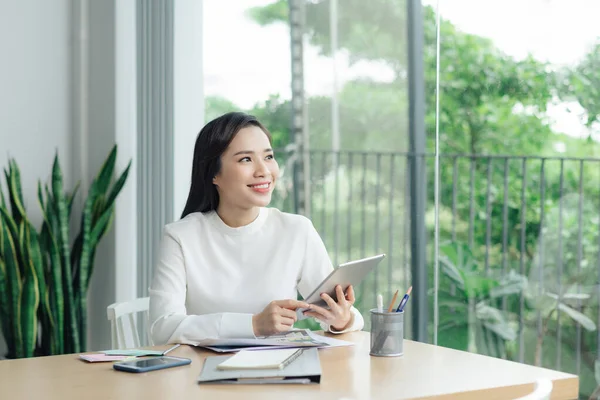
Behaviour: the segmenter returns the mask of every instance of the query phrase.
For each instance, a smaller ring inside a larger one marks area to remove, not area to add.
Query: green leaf
[[[21,311],[20,320],[22,336],[23,350],[23,357],[33,357],[37,339],[37,331],[38,325],[37,316],[37,312],[39,305],[39,297],[38,282],[33,261],[30,256],[28,243],[21,248],[26,252],[23,258],[25,264],[24,268],[23,283],[20,299],[20,307]],[[25,236],[29,236],[29,232],[25,232]],[[24,225],[26,221],[25,219],[22,224]]]
[[[446,258],[440,257],[439,261],[442,268],[441,267],[442,272],[452,280],[455,284],[459,286],[459,288],[464,289],[465,284],[464,279],[460,271],[450,260]]]
[[[469,352],[473,350],[480,354],[488,354],[489,350],[485,339],[486,333],[484,326],[481,322],[477,321],[475,324],[475,349],[469,348]]]
[[[9,214],[7,209],[0,207],[0,218],[3,218],[4,223],[7,228],[7,234],[11,235],[13,242],[17,243],[19,238],[19,230],[17,224],[10,214]]]
[[[6,202],[2,188],[1,183],[0,185],[0,207],[6,207]]]
[[[482,322],[485,329],[493,332],[501,338],[507,341],[511,341],[517,339],[517,333],[506,321],[502,322],[493,323],[484,321]]]
[[[11,316],[12,314],[9,301],[9,290],[6,266],[2,258],[0,258],[0,326],[6,343],[10,344],[14,343],[13,334],[14,330],[13,323]],[[3,230],[2,225],[0,222],[0,230]],[[9,356],[15,357],[14,353]]]
[[[46,205],[44,199],[41,180],[40,182],[38,179],[38,186],[37,190],[38,200],[40,206],[42,210],[46,210]]]
[[[562,295],[562,299],[565,300],[586,300],[590,298],[590,295],[585,293],[566,293]]]
[[[596,327],[594,323],[591,319],[580,312],[570,307],[563,303],[559,303],[558,308],[565,313],[575,321],[581,325],[585,329],[589,331],[595,331]]]
[[[488,305],[483,302],[479,302],[476,306],[476,315],[477,319],[495,322],[501,322],[505,321],[502,311],[496,308],[492,307]]]
[[[51,232],[47,231],[49,240],[50,264],[50,274],[51,278],[48,287],[48,289],[51,294],[50,301],[53,312],[52,314],[55,319],[55,345],[59,354],[65,353],[65,342],[71,339],[65,333],[65,316],[64,293],[63,287],[64,283],[59,248],[54,237]]]
[[[39,236],[32,224],[28,222],[29,225],[27,231],[27,243],[29,264],[32,269],[34,276],[37,300],[36,310],[40,306],[44,312],[51,316],[51,312],[44,271],[43,268],[43,259]],[[50,336],[51,332],[44,332],[44,335]],[[38,337],[34,334],[34,338]],[[37,323],[35,327],[37,330]]]
[[[451,262],[456,268],[465,272],[470,271],[478,271],[477,263],[468,245],[460,242],[450,242],[440,245],[440,253],[443,257]]]
[[[68,204],[64,195],[62,173],[57,155],[56,153],[54,161],[52,173],[52,194],[56,203],[58,230],[57,244],[59,248],[62,271],[63,287],[66,291],[65,312],[65,321],[67,329],[65,336],[69,337],[66,343],[69,347],[64,348],[68,352],[80,352],[80,333],[78,329],[77,312],[78,314],[77,306],[74,301],[74,294],[72,280],[72,274],[70,262],[69,231]]]
[[[122,189],[126,182],[131,165],[131,160],[124,171],[121,175],[117,180],[111,189],[111,190],[106,202],[106,206],[107,208],[112,206],[116,198]]]
[[[77,296],[78,306],[81,313],[79,323],[80,332],[86,332],[87,316],[86,312],[87,310],[87,290],[90,274],[91,252],[93,244],[91,240],[93,211],[93,205],[97,196],[97,186],[95,181],[90,187],[83,211],[81,226],[81,241],[77,242],[79,254],[79,258],[76,262],[77,267],[76,280],[74,282],[77,286]],[[82,343],[85,340],[82,336]]]
[[[4,230],[3,237],[4,242],[3,247],[4,260],[6,268],[6,272],[8,292],[8,302],[11,306],[11,315],[10,317],[13,322],[13,342],[14,348],[9,350],[18,358],[23,357],[23,343],[22,339],[21,326],[18,322],[21,318],[20,309],[20,297],[22,286],[18,263],[17,252],[17,247],[5,224],[3,226]],[[2,216],[6,221],[5,213]]]
[[[491,298],[495,298],[518,294],[522,293],[526,289],[527,285],[527,278],[514,272],[515,271],[510,271],[508,275],[500,280],[499,284],[491,289],[489,295]]]
[[[112,206],[105,210],[105,211],[100,217],[94,226],[91,232],[90,237],[90,241],[92,248],[96,247],[100,240],[102,236],[110,226],[113,220],[114,216],[114,208]]]
[[[80,182],[78,182],[75,187],[71,194],[68,197],[67,195],[68,209],[68,213],[69,217],[71,215],[75,197],[80,186]]]
[[[246,12],[248,16],[262,26],[266,26],[276,22],[287,21],[289,13],[289,7],[287,2],[279,0],[261,7],[255,7],[251,8]]]
[[[565,293],[560,296],[560,300],[586,300],[590,298],[590,294],[580,293]],[[559,296],[555,293],[549,292],[545,292],[545,295],[553,299],[558,301],[559,300]]]
[[[7,177],[7,183],[9,190],[9,197],[11,205],[12,214],[16,224],[20,224],[21,220],[26,216],[21,187],[20,174],[19,169],[15,161],[11,159],[9,162],[9,173]]]
[[[485,298],[489,297],[491,290],[499,284],[495,279],[484,276],[477,272],[469,272],[465,277],[465,291],[467,292],[469,297],[481,298]]]
[[[99,194],[105,194],[110,184],[112,178],[117,156],[117,145],[114,145],[109,155],[102,166],[98,174],[98,175],[94,181],[97,186],[95,191]]]
[[[468,304],[463,302],[456,300],[458,301],[450,301],[446,300],[448,301],[440,301],[439,304],[440,309],[443,308],[458,309],[467,308]]]
[[[94,226],[90,235],[90,249],[91,253],[89,259],[89,271],[87,275],[87,279],[86,290],[89,286],[89,282],[93,272],[94,260],[95,249],[101,238],[104,233],[108,230],[111,225],[114,218],[114,207],[109,207],[98,220]]]

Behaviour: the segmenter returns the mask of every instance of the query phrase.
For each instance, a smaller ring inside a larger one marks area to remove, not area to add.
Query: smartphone
[[[187,365],[191,363],[191,359],[166,356],[160,356],[156,357],[153,357],[136,360],[114,363],[112,367],[116,370],[130,372],[139,373],[174,367],[179,366]]]

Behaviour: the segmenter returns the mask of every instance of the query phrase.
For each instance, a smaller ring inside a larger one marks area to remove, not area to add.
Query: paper
[[[126,360],[136,358],[134,357],[126,356],[122,356],[99,354],[84,354],[79,356],[79,358],[85,361],[90,362],[109,362]]]
[[[232,357],[219,364],[216,368],[221,370],[234,369],[281,369],[294,360],[304,350],[295,348],[296,349],[283,349],[255,351],[242,350]]]
[[[322,336],[306,329],[304,330],[296,330],[276,335],[273,335],[266,338],[248,339],[210,339],[199,342],[196,346],[203,347],[218,352],[237,352],[243,350],[264,350],[288,348],[311,347],[321,348],[330,347],[349,346],[355,343]]]
[[[122,349],[120,350],[108,350],[102,351],[105,355],[120,356],[132,356],[136,357],[149,356],[159,356],[163,355],[164,351],[149,350],[133,349]]]
[[[329,347],[334,347],[351,346],[355,344],[352,342],[346,341],[325,336],[319,335],[311,331],[307,331],[308,334],[314,341],[326,344],[318,347],[320,348]]]
[[[232,348],[245,347],[254,347],[258,346],[263,347],[267,346],[288,347],[317,347],[325,344],[314,339],[306,332],[309,330],[296,330],[265,337],[253,338],[225,339],[208,339],[198,342],[197,346],[204,347],[222,347],[224,346]]]

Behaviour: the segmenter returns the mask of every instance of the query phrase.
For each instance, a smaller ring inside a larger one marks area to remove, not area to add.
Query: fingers
[[[281,325],[287,328],[286,330],[287,330],[293,326],[296,320],[296,319],[285,317],[281,317],[279,323],[279,325]]]
[[[292,319],[294,323],[297,319],[297,315],[295,311],[285,308],[279,308],[278,313],[281,317],[286,318]]]
[[[342,288],[341,285],[337,285],[336,287],[337,303],[345,308],[346,306],[347,308],[347,301]]]
[[[304,312],[304,315],[308,317],[312,317],[318,320],[325,322],[327,322],[327,319],[322,315],[316,312],[309,311],[305,311],[307,312]]]
[[[334,313],[331,311],[319,306],[313,305],[312,304],[311,311],[305,311],[303,315],[312,316],[318,319],[325,320],[330,320],[334,318]]]
[[[352,305],[355,303],[355,296],[354,292],[353,287],[354,286],[350,285],[347,290],[347,299],[349,304]]]
[[[328,294],[324,293],[322,293],[321,296],[322,299],[326,302],[329,307],[333,310],[338,307],[338,305]]]
[[[274,304],[279,306],[280,307],[292,310],[294,310],[298,308],[310,308],[309,304],[303,301],[296,300],[290,299],[287,299],[283,300],[276,300],[272,302]]]

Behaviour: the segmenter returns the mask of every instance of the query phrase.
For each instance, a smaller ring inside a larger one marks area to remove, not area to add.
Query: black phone
[[[113,364],[113,368],[119,371],[132,372],[137,373],[146,372],[173,367],[187,365],[191,363],[191,359],[166,356],[158,356],[122,362]]]

